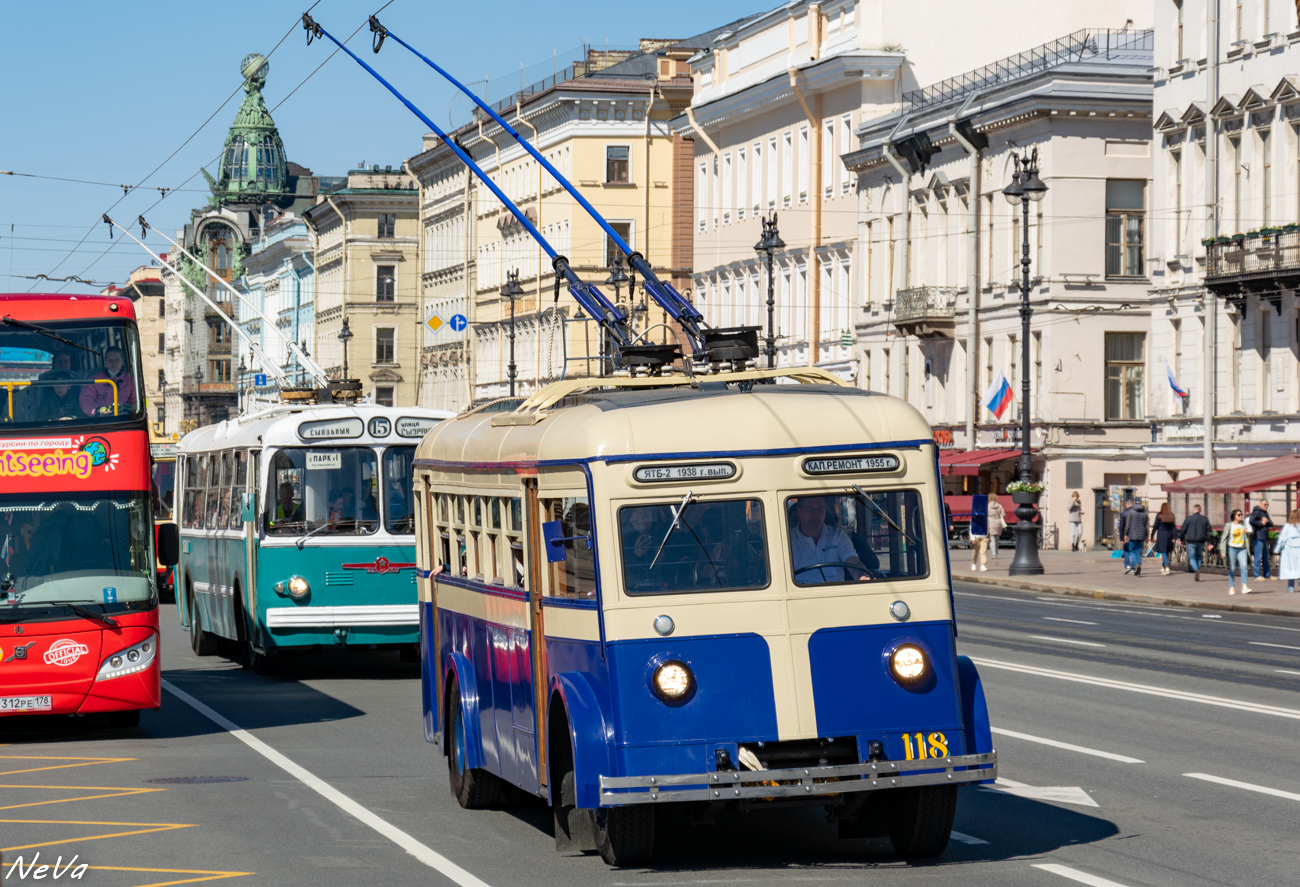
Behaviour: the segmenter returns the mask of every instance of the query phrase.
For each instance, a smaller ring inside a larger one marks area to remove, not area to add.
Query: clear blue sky
[[[0,171],[134,185],[179,147],[216,110],[216,115],[175,157],[109,213],[118,221],[134,220],[139,213],[170,236],[207,197],[206,182],[196,171],[216,158],[243,92],[217,110],[241,82],[238,63],[249,51],[267,53],[293,28],[272,58],[265,96],[272,108],[330,54],[332,44],[306,44],[298,19],[311,0],[228,0],[216,4],[144,0],[30,3],[0,0],[0,81],[5,84],[0,110]],[[586,40],[598,46],[631,44],[641,37],[684,38],[776,5],[776,0],[659,0],[645,4],[571,0],[561,3],[394,1],[380,16],[386,25],[465,82],[538,64]],[[150,258],[120,232],[111,244],[99,216],[123,195],[121,188],[0,175],[0,292],[53,291],[63,285],[23,279],[22,274],[78,275],[99,283],[117,283]],[[419,151],[425,126],[341,52],[273,113],[290,159],[320,174],[340,174],[360,162],[397,165]],[[368,28],[349,43],[442,127],[454,92],[406,51],[390,42],[378,57],[371,55]],[[383,1],[322,0],[311,13],[327,29],[343,40]],[[155,208],[160,193],[150,186],[195,189],[171,193]],[[145,240],[158,252],[167,247],[156,235]],[[68,257],[78,240],[93,227],[93,233]],[[70,283],[67,293],[91,290]]]

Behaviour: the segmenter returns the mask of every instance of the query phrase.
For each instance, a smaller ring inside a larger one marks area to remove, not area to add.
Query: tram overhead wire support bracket
[[[322,29],[314,20],[308,12],[304,12],[302,18],[303,29],[307,31],[307,45],[311,45],[315,39],[322,36]]]
[[[388,35],[388,31],[379,21],[376,15],[371,15],[369,18],[369,26],[372,33],[372,53],[379,54],[385,39]]]

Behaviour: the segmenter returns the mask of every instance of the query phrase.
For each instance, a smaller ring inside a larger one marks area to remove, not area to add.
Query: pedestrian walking
[[[1206,544],[1209,540],[1211,528],[1209,521],[1202,513],[1201,505],[1192,505],[1193,511],[1185,520],[1180,531],[1180,537],[1187,550],[1189,568],[1194,576],[1194,580],[1199,582],[1203,556]]]
[[[1254,572],[1256,581],[1267,581],[1272,579],[1271,572],[1271,550],[1269,544],[1269,531],[1275,526],[1268,513],[1268,500],[1262,500],[1251,511],[1249,521],[1254,541]]]
[[[1243,594],[1250,594],[1253,590],[1246,584],[1248,569],[1248,548],[1252,530],[1250,524],[1244,520],[1242,509],[1236,509],[1231,512],[1229,521],[1223,532],[1223,539],[1225,558],[1227,562],[1229,583],[1229,594],[1235,594],[1234,571],[1240,576]]]
[[[1125,573],[1131,572],[1136,576],[1140,577],[1143,546],[1149,534],[1149,517],[1140,499],[1130,500],[1130,507],[1121,515],[1120,526],[1120,537],[1123,544],[1125,563]]]
[[[1078,491],[1072,491],[1068,511],[1068,521],[1070,529],[1071,550],[1077,552],[1082,542],[1082,525],[1083,509]]]
[[[991,494],[989,498],[988,509],[988,542],[992,557],[997,560],[998,552],[998,541],[1001,534],[1006,527],[1005,512],[996,494]]]
[[[1279,578],[1287,582],[1287,593],[1294,593],[1296,583],[1300,578],[1300,509],[1294,509],[1289,513],[1287,523],[1281,528],[1274,550],[1279,554]]]
[[[1163,576],[1167,576],[1171,573],[1170,566],[1170,559],[1176,540],[1177,526],[1175,516],[1169,504],[1164,502],[1153,520],[1150,539],[1154,544],[1154,551],[1161,556],[1161,572]]]
[[[987,506],[984,512],[973,506],[969,529],[972,551],[971,571],[987,571],[987,557],[989,538]]]

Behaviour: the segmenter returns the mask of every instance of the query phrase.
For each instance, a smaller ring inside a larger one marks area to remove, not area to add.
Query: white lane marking
[[[1282,798],[1295,801],[1300,801],[1300,794],[1228,779],[1218,776],[1200,773],[1185,773],[1184,776],[1213,783],[1219,784]]]
[[[1261,642],[1248,642],[1249,645],[1269,647],[1272,648],[1277,648],[1300,651],[1300,646],[1295,646]]]
[[[1044,616],[1043,619],[1049,621],[1095,626],[1099,624],[1099,623],[1087,621],[1062,618],[1060,617],[1048,617]]]
[[[980,791],[993,791],[1029,799],[1099,808],[1099,804],[1089,796],[1087,792],[1080,787],[1058,786],[1037,787],[998,776],[993,786],[982,787]]]
[[[1090,642],[1061,638],[1046,636],[1029,636],[1033,639],[1037,639],[1062,643],[1072,644],[1093,647],[1104,647],[1107,645],[1100,643]]]
[[[463,887],[489,887],[486,883],[345,795],[197,699],[164,679],[163,688],[227,731],[234,737],[364,824],[372,828],[422,862]]]
[[[1046,738],[1031,735],[996,727],[991,727],[992,733],[1031,742],[1129,764],[1140,764],[1145,762],[1136,758],[1089,748]]]
[[[972,657],[972,661],[979,665],[1038,676],[1046,677],[1186,701],[1293,719],[1300,720],[1300,710],[1258,703],[1244,702],[1213,696],[1085,675],[1011,663],[995,660]]]
[[[1034,864],[1033,867],[1043,870],[1092,887],[1127,887],[1125,885],[1065,866],[1057,864]]]
[[[956,831],[952,831],[950,835],[951,839],[969,845],[988,845],[987,841]]]
[[[1283,669],[1276,669],[1275,672],[1284,674],[1293,675],[1300,675],[1300,671],[1287,670]]]
[[[1202,614],[1198,617],[1160,612],[1156,612],[1157,608],[1143,608],[1128,602],[1066,603],[1049,598],[1016,598],[976,593],[954,591],[955,595],[966,596],[1023,603],[1039,602],[1051,605],[1077,609],[1100,610],[1110,614],[1132,615],[1189,620],[1195,620],[1199,618],[1222,619],[1221,614]],[[1300,632],[1300,628],[1228,620],[1221,623],[1259,629],[1295,632]]]
[[[1201,618],[1216,619],[1222,619],[1222,616],[1219,614],[1202,614]],[[1231,624],[1236,624],[1235,622]]]

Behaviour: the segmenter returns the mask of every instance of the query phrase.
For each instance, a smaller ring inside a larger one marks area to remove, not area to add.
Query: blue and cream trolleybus
[[[548,800],[554,811],[558,849],[597,850],[610,865],[643,864],[653,852],[656,814],[669,807],[705,822],[732,808],[821,805],[844,837],[888,836],[902,857],[937,857],[949,842],[959,785],[992,782],[997,768],[983,691],[973,663],[958,655],[936,450],[929,424],[905,401],[845,386],[832,375],[810,368],[725,371],[559,381],[522,400],[507,401],[439,423],[416,450],[414,492],[418,546],[422,680],[426,737],[446,754],[452,791],[465,808],[504,803],[520,789]]]
[[[416,445],[449,411],[363,405],[286,405],[197,429],[179,441],[176,515],[182,542],[176,583],[178,611],[196,655],[212,655],[224,639],[234,644],[247,665],[258,673],[267,669],[276,653],[295,648],[342,645],[396,646],[414,658],[418,637],[415,576],[412,465]]]

